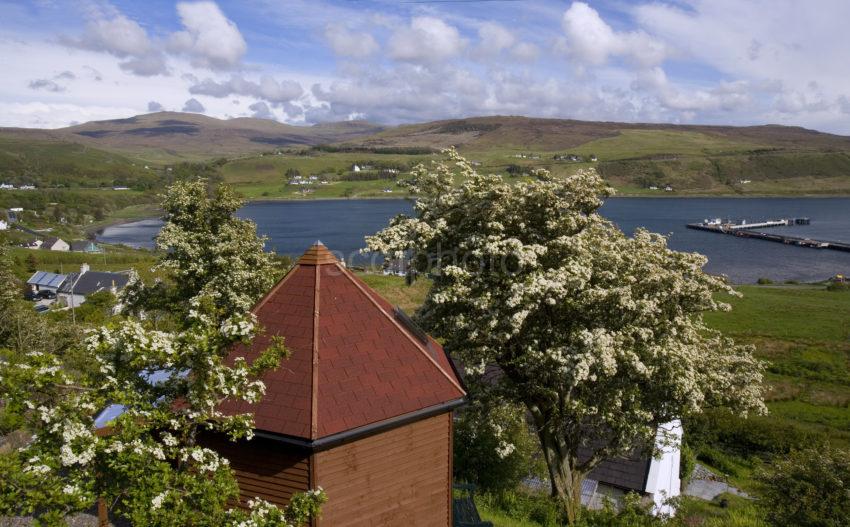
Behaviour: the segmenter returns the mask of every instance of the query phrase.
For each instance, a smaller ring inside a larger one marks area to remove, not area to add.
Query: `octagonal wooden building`
[[[236,348],[230,357],[244,356],[250,360],[267,346],[271,335],[283,336],[292,355],[276,370],[265,375],[266,395],[256,404],[226,402],[221,409],[229,413],[253,412],[255,416],[255,439],[236,443],[210,436],[203,441],[229,458],[239,483],[242,503],[256,496],[284,506],[294,493],[321,486],[330,498],[315,525],[331,527],[368,525],[451,526],[452,438],[452,410],[465,402],[463,384],[443,348],[338,261],[325,246],[317,242],[301,256],[292,270],[257,304],[253,311],[266,331],[249,347]]]

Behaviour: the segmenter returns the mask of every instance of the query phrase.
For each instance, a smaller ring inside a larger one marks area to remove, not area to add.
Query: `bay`
[[[850,275],[850,253],[799,247],[687,229],[685,224],[717,217],[749,221],[793,217],[811,217],[811,225],[774,228],[769,231],[822,240],[850,242],[850,198],[611,198],[600,211],[628,234],[640,227],[669,236],[669,246],[676,250],[702,253],[708,257],[707,272],[727,275],[733,283],[751,283],[763,277],[778,281],[795,280],[804,282],[824,280],[838,273]],[[412,212],[412,203],[406,200],[333,200],[254,202],[242,208],[237,215],[256,221],[260,233],[268,237],[267,248],[286,255],[297,256],[318,239],[349,263],[363,264],[378,260],[357,253],[364,245],[364,237],[381,229],[395,214]],[[154,237],[163,224],[158,218],[109,227],[99,234],[98,240],[108,243],[119,243],[139,247],[152,247]]]

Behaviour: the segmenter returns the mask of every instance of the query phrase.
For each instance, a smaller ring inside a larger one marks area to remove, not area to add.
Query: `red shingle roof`
[[[270,335],[281,335],[292,354],[279,369],[264,376],[267,390],[263,400],[255,404],[225,402],[221,409],[227,413],[254,411],[257,430],[314,440],[376,423],[462,398],[465,394],[444,351],[433,339],[423,342],[394,313],[391,305],[341,264],[324,245],[317,243],[304,254],[293,268],[253,310],[266,333],[257,338],[249,349],[236,348],[230,358],[245,356],[250,360],[268,345]]]

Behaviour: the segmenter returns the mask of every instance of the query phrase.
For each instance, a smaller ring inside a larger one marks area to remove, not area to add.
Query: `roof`
[[[42,287],[52,287],[59,288],[66,279],[67,275],[41,271],[37,271],[27,280],[27,284]]]
[[[73,291],[73,294],[86,295],[91,294],[104,289],[109,289],[113,287],[117,289],[121,289],[129,282],[129,276],[125,274],[95,271],[87,271],[84,273],[70,273],[67,279],[58,292],[69,294]]]
[[[437,409],[448,403],[463,400],[465,393],[442,347],[395,313],[391,305],[341,264],[324,245],[317,243],[306,251],[290,271],[253,310],[266,332],[254,340],[250,348],[239,346],[229,356],[230,361],[242,355],[252,361],[267,346],[272,335],[283,336],[292,355],[276,370],[265,374],[266,394],[259,403],[227,401],[220,407],[226,414],[253,412],[256,430],[310,441],[400,421],[403,416],[411,417],[429,409]]]
[[[55,237],[47,237],[43,242],[42,247],[50,247],[57,243],[57,242],[62,241],[61,238]]]
[[[91,250],[100,250],[99,246],[95,242],[87,240],[82,241],[74,241],[70,242],[70,247],[71,251],[75,251],[80,252]]]
[[[622,489],[636,491],[643,494],[646,490],[647,477],[653,456],[637,448],[628,456],[605,459],[590,472],[587,477],[602,483]],[[579,459],[586,459],[591,454],[589,449],[579,448]]]

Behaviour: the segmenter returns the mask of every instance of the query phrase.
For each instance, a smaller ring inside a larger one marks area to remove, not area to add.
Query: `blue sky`
[[[850,1],[822,0],[816,3],[789,0],[567,1],[478,0],[386,1],[265,0],[182,2],[165,1],[45,0],[0,2],[0,57],[4,72],[0,87],[0,126],[58,127],[89,120],[123,117],[157,110],[196,111],[220,118],[252,116],[299,124],[360,118],[390,124],[479,115],[507,114],[596,120],[746,125],[778,122],[850,135],[850,37],[845,26],[850,17]]]

